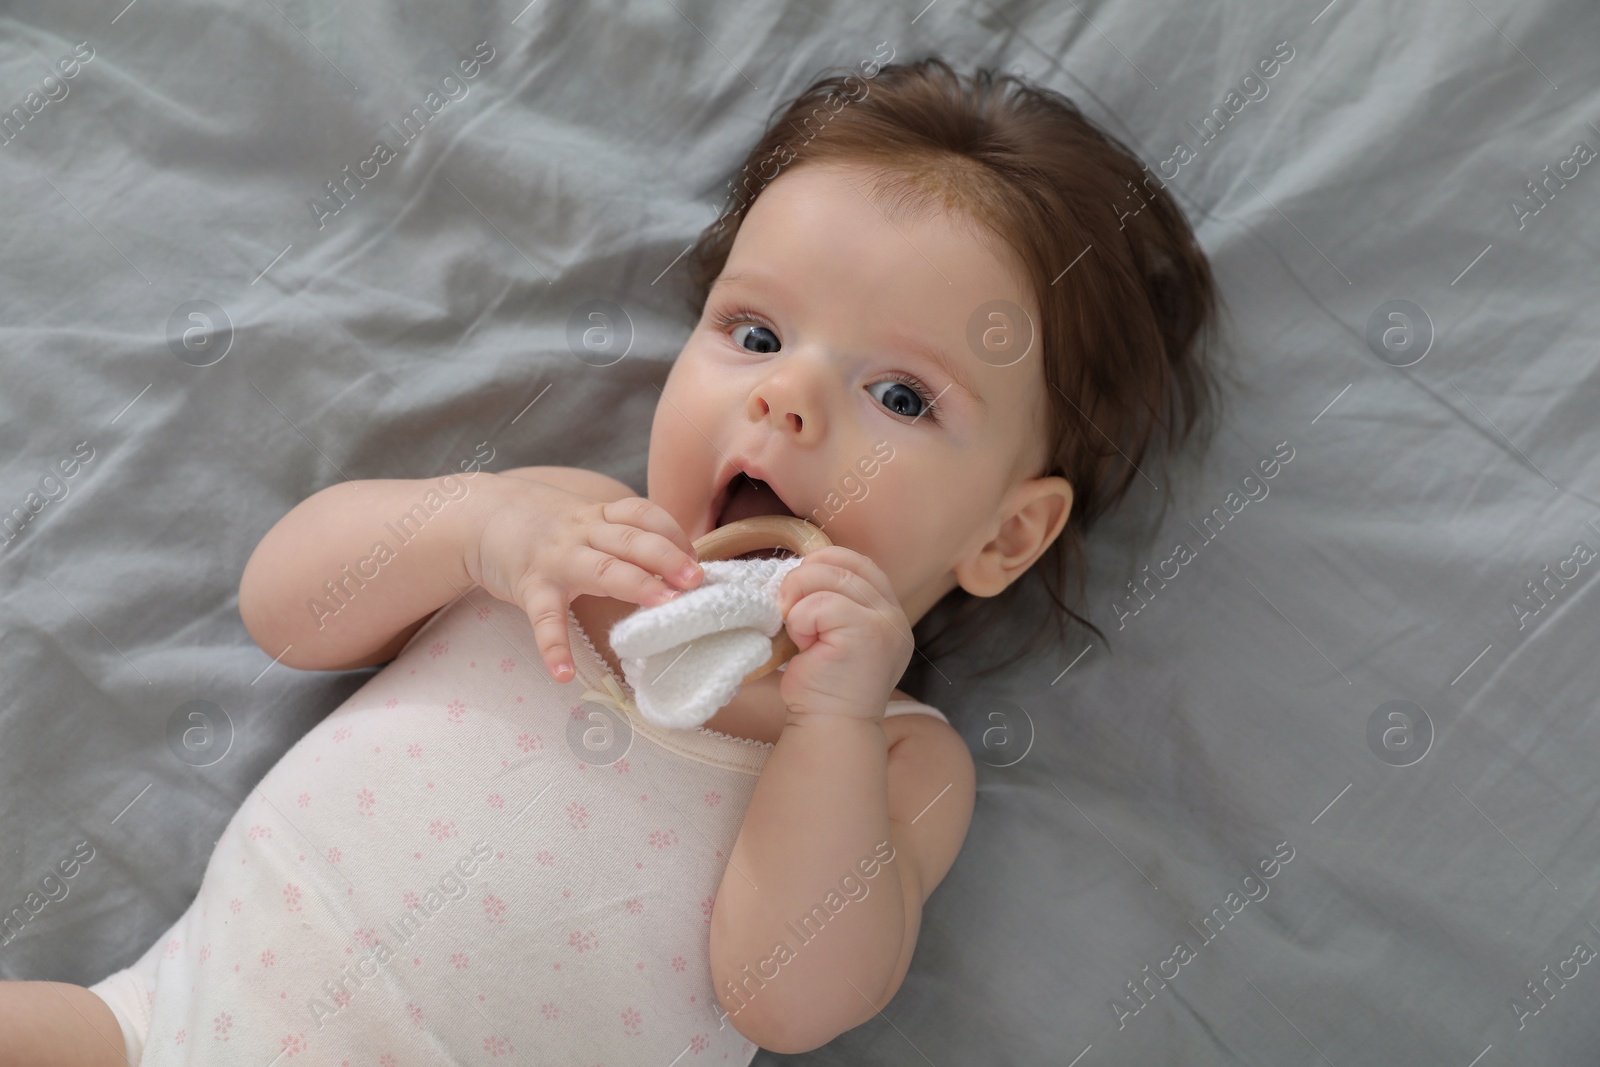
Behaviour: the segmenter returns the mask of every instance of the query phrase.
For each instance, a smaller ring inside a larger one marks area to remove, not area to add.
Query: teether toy
[[[775,515],[764,515],[737,520],[707,533],[693,543],[698,559],[704,561],[732,559],[769,549],[780,549],[801,557],[833,543],[819,527],[798,517]],[[765,663],[744,677],[741,684],[748,683],[772,671],[796,654],[799,650],[784,628],[772,638],[772,655]]]
[[[636,710],[647,720],[661,726],[683,729],[703,724],[732,699],[741,686],[778,668],[797,653],[779,608],[778,591],[786,575],[801,564],[801,557],[832,543],[816,526],[793,516],[761,515],[734,521],[703,536],[694,545],[704,573],[700,584],[661,604],[641,608],[613,625],[608,637],[634,695]]]

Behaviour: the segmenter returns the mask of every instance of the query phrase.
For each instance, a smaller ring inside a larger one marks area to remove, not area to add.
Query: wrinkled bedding
[[[929,901],[910,976],[884,1013],[800,1060],[818,1064],[1571,1064],[1593,1058],[1600,943],[1600,663],[1593,654],[1600,524],[1597,254],[1600,250],[1600,9],[1575,2],[1255,5],[1103,2],[761,5],[723,0],[455,4],[25,0],[0,13],[0,178],[9,194],[0,262],[0,914],[23,913],[0,943],[0,976],[91,983],[132,962],[190,903],[219,832],[266,769],[372,673],[307,673],[272,664],[237,615],[240,570],[263,533],[294,504],[332,482],[544,463],[600,469],[643,491],[647,434],[659,386],[690,327],[680,255],[720,210],[725,184],[775,106],[821,71],[892,51],[1015,69],[1067,94],[1150,163],[1188,209],[1216,270],[1229,319],[1220,350],[1236,371],[1211,448],[1141,472],[1126,506],[1093,536],[1086,615],[1102,628],[995,680],[973,672],[1016,634],[914,667],[910,691],[949,714],[980,760],[975,824],[955,868]],[[569,332],[598,301],[623,313],[627,358],[575,359]]]

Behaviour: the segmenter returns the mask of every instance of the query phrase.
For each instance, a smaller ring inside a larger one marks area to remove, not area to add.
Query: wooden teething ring
[[[819,527],[798,517],[766,514],[735,521],[707,533],[693,543],[698,559],[704,561],[731,559],[752,551],[775,548],[783,549],[803,557],[833,543]],[[772,671],[798,653],[798,649],[784,627],[772,638],[773,652],[766,662],[744,678],[740,684],[746,684]]]

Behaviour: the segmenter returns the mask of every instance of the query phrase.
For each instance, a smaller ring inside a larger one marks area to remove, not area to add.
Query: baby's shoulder
[[[598,500],[607,501],[622,499],[639,495],[636,491],[621,481],[603,473],[575,467],[543,466],[531,466],[510,469],[498,473],[506,476],[541,482]]]

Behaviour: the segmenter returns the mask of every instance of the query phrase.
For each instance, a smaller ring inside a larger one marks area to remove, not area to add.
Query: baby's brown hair
[[[1034,476],[1059,475],[1073,485],[1074,504],[1061,534],[1038,560],[1058,640],[1065,641],[1064,615],[1106,638],[1100,629],[1074,611],[1061,597],[1070,570],[1081,602],[1086,584],[1084,540],[1092,525],[1124,496],[1160,427],[1168,449],[1176,449],[1198,424],[1208,432],[1218,390],[1207,355],[1217,304],[1211,270],[1181,209],[1162,183],[1126,146],[1092,122],[1066,97],[1013,75],[978,69],[965,81],[943,60],[933,56],[914,63],[864,67],[863,73],[823,76],[782,107],[740,169],[729,207],[700,237],[688,256],[691,309],[699,315],[751,202],[781,171],[809,162],[866,163],[881,172],[872,189],[896,210],[930,214],[953,208],[985,227],[1013,251],[1028,275],[1042,319],[1033,333],[1049,391],[1048,461]],[[954,617],[927,644],[971,620],[984,631],[1011,612],[1020,581],[993,598],[978,598],[957,587]],[[1048,631],[1031,626],[1032,636],[1010,657],[979,672],[986,675],[1026,655]]]

